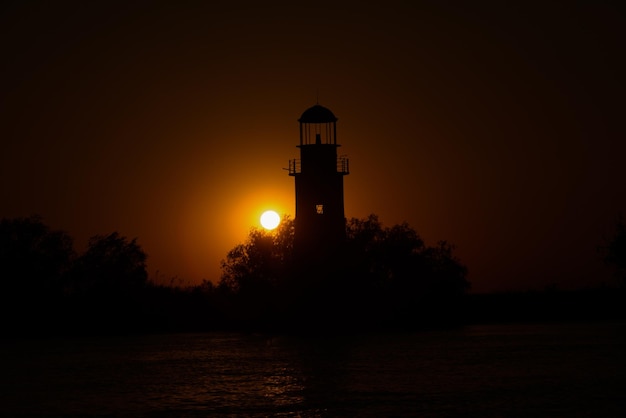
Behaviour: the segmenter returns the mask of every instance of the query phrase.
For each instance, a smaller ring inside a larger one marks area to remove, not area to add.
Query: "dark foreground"
[[[448,331],[388,333],[317,337],[230,333],[172,334],[98,337],[24,338],[5,340],[0,351],[0,415],[4,417],[103,417],[328,416],[402,416],[527,417],[626,416],[626,399],[623,394],[626,381],[626,322],[570,322],[537,324],[475,325]]]

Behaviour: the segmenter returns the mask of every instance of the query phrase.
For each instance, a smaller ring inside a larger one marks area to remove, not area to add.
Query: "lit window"
[[[323,204],[317,204],[316,207],[316,213],[319,214],[323,214],[324,212]]]

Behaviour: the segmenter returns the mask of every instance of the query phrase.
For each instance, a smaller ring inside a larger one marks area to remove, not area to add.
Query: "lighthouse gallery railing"
[[[341,156],[337,158],[336,167],[337,173],[345,175],[349,174],[349,158]],[[301,173],[301,159],[293,159],[289,161],[289,166],[288,170],[290,175],[295,175]]]

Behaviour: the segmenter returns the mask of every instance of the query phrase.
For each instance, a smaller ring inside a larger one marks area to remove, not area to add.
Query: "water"
[[[408,416],[421,417],[459,416],[468,417],[626,417],[626,323],[579,323],[566,324],[470,326],[460,330],[386,335],[381,334],[337,337],[278,337],[221,333],[4,341],[0,353],[0,417],[211,417],[215,416],[372,417]]]

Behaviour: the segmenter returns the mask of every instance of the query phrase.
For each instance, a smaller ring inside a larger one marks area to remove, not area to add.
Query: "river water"
[[[212,417],[217,416],[358,417],[434,417],[447,416],[482,417],[626,417],[626,323],[567,323],[553,324],[477,325],[449,331],[314,337],[254,335],[231,333],[182,334],[115,337],[3,340],[0,352],[0,417]]]

